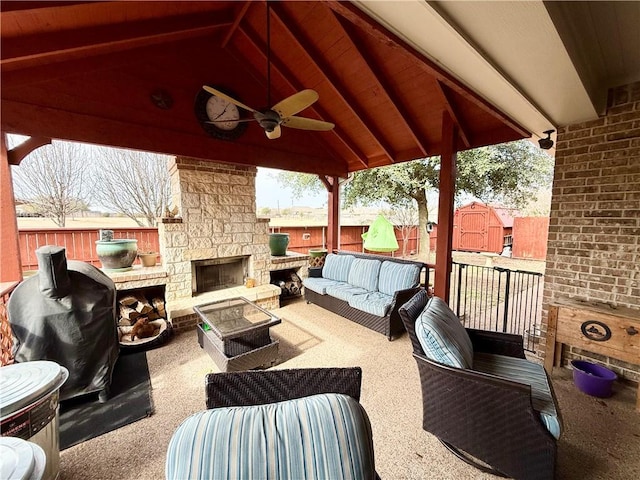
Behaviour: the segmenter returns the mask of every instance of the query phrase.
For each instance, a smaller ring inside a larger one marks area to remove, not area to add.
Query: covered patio
[[[0,211],[0,283],[21,281],[11,172],[29,152],[55,138],[165,153],[180,158],[231,164],[250,169],[261,166],[318,174],[327,188],[329,210],[328,249],[338,248],[340,181],[354,171],[436,155],[442,156],[435,294],[448,299],[450,281],[456,151],[525,138],[535,141],[554,129],[556,164],[545,284],[543,336],[547,334],[549,307],[566,297],[639,311],[640,212],[640,50],[640,4],[633,2],[274,2],[271,6],[271,38],[266,35],[266,2],[3,2],[2,7]],[[291,330],[273,330],[287,346],[277,368],[361,364],[365,372],[362,403],[372,416],[378,470],[383,478],[483,478],[481,474],[454,459],[420,428],[418,378],[406,336],[390,343],[335,316],[330,332],[316,321],[331,314],[313,306],[294,305],[279,310]],[[148,352],[158,415],[69,449],[62,456],[62,478],[158,478],[168,436],[184,416],[204,408],[202,378],[212,368],[188,331],[164,348]],[[622,388],[612,401],[600,402],[575,392],[565,370],[550,366],[568,425],[566,439],[559,442],[559,478],[635,478],[639,475],[637,417],[632,390]],[[216,86],[253,108],[266,107],[308,87],[319,92],[319,100],[299,115],[336,124],[332,131],[318,132],[284,128],[281,137],[271,141],[255,121],[229,139],[214,136],[198,114],[203,85]],[[594,358],[613,366],[627,383],[639,381],[640,349],[634,339],[624,349],[624,361],[600,356],[575,346],[556,352],[557,363],[564,366],[570,358]],[[31,136],[23,146],[8,151],[4,132]],[[347,347],[342,338],[355,339]],[[389,362],[379,362],[380,351]]]
[[[362,394],[361,401],[371,420],[377,471],[382,479],[432,480],[490,479],[498,477],[483,473],[458,460],[433,437],[421,429],[422,410],[419,378],[408,337],[404,336],[392,342],[374,332],[316,306],[299,301],[272,311],[282,319],[282,324],[272,328],[272,335],[280,341],[280,354],[276,369],[297,368],[361,366],[363,370]],[[147,352],[155,413],[149,417],[61,452],[61,480],[90,479],[115,480],[124,478],[145,480],[163,478],[166,447],[173,432],[186,417],[205,408],[205,375],[218,370],[204,350],[198,346],[195,331],[179,334],[161,348]],[[619,386],[612,398],[600,400],[579,392],[573,384],[570,371],[557,369],[552,378],[565,424],[565,431],[558,444],[557,478],[570,480],[613,479],[634,479],[640,471],[640,443],[637,415],[633,410],[634,390]]]

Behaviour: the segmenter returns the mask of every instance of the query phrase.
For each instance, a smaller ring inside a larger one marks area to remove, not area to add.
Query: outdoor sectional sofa
[[[383,334],[391,341],[405,331],[398,309],[420,289],[422,277],[425,284],[428,280],[428,269],[425,263],[378,255],[340,251],[327,255],[324,266],[319,274],[310,269],[310,277],[303,280],[305,300],[309,303],[313,303],[373,330]]]

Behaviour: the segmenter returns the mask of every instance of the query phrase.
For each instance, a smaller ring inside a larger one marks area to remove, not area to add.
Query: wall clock
[[[194,107],[195,116],[203,129],[207,134],[217,139],[230,140],[235,140],[247,129],[247,122],[240,121],[240,112],[237,106],[223,98],[215,96],[204,90],[200,90],[196,97]],[[233,93],[226,89],[215,87],[217,89],[233,98],[237,98]],[[218,123],[207,123],[211,121],[215,121]]]

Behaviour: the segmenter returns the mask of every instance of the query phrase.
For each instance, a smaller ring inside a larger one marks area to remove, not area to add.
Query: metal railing
[[[525,349],[535,353],[540,340],[540,328],[542,311],[543,274],[536,272],[506,269],[499,267],[491,267],[463,264],[454,262],[452,269],[450,306],[462,320],[465,327],[518,334],[523,336]]]

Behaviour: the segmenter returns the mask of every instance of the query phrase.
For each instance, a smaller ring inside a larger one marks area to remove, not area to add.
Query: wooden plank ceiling
[[[440,154],[443,112],[447,112],[459,126],[458,150],[528,137],[529,133],[349,3],[343,2],[272,2],[271,8],[271,103],[309,87],[319,92],[319,101],[298,115],[333,122],[337,126],[330,132],[311,132],[284,127],[280,139],[268,140],[257,122],[250,122],[245,132],[236,140],[219,140],[207,135],[194,114],[194,99],[204,84],[228,90],[243,103],[257,109],[267,106],[266,2],[1,2],[1,129],[6,132],[79,141],[228,162],[339,176],[353,171]],[[169,108],[159,108],[153,100],[161,96]]]

